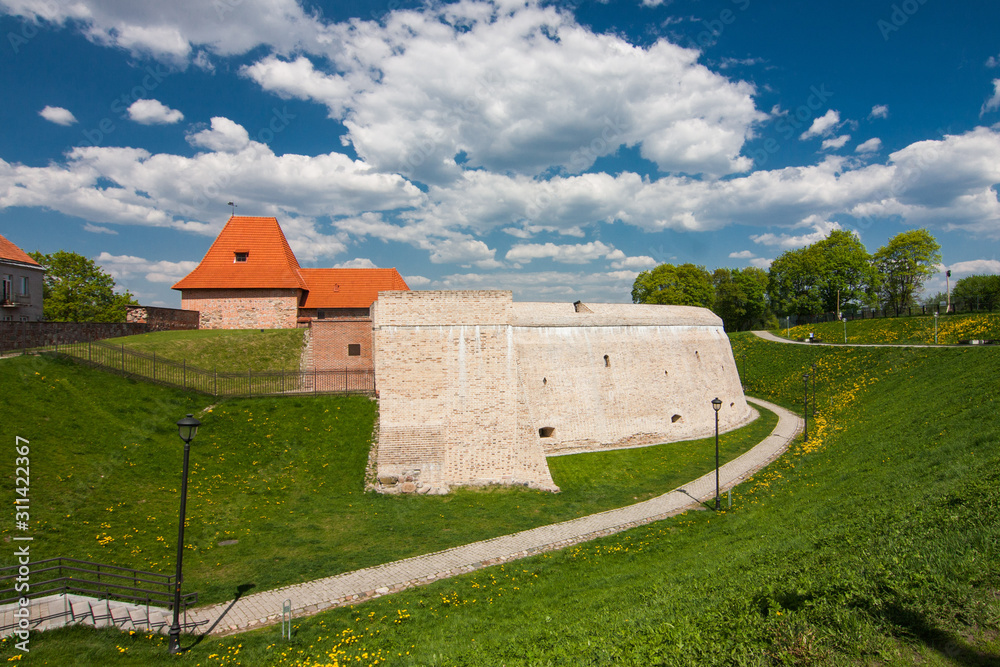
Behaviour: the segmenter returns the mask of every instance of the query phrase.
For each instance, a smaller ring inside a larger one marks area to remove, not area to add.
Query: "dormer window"
[[[248,258],[248,252],[234,252],[234,263],[243,263],[247,262]]]

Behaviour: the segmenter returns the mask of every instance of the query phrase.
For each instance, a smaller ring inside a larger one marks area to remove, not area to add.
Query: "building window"
[[[360,344],[348,344],[348,356],[360,356],[361,352],[361,348]]]
[[[29,295],[29,278],[26,276],[22,276],[21,279],[20,291],[20,295]]]
[[[610,367],[610,360],[609,355],[604,355],[604,361],[605,367]]]
[[[317,319],[325,319],[326,315],[324,310],[318,310],[317,313]]]
[[[554,427],[542,427],[538,429],[540,439],[541,438],[550,438],[554,436]]]
[[[248,258],[248,252],[234,252],[234,263],[243,263],[247,262]]]

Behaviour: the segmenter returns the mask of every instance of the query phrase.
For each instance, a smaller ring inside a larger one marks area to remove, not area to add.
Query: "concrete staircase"
[[[27,615],[28,629],[33,631],[46,630],[76,624],[98,627],[117,627],[124,631],[156,632],[166,634],[172,623],[172,613],[170,609],[112,600],[107,600],[73,594],[57,594],[31,600]],[[10,636],[17,627],[19,619],[14,613],[19,609],[17,603],[0,606],[0,637]],[[182,631],[191,631],[193,624],[185,625],[182,614],[181,623]]]

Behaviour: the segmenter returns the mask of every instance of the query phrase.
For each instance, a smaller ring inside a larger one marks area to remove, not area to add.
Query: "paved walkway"
[[[715,470],[679,488],[653,499],[629,506],[470,544],[308,582],[244,596],[232,601],[194,609],[188,612],[188,622],[207,621],[208,632],[212,634],[229,634],[281,622],[283,602],[290,599],[294,617],[312,614],[331,607],[352,604],[486,567],[581,543],[669,517],[694,507],[715,495]],[[747,399],[778,414],[779,421],[772,433],[752,449],[719,469],[721,488],[731,488],[767,465],[785,451],[791,441],[802,429],[802,420],[792,412],[763,400]]]
[[[934,345],[930,344],[883,344],[871,343],[867,344],[849,343],[824,343],[822,342],[810,343],[806,341],[793,340],[776,336],[767,331],[752,331],[753,334],[765,340],[773,342],[811,346],[861,347],[886,347],[909,348],[916,348],[977,347],[966,345],[938,344]]]

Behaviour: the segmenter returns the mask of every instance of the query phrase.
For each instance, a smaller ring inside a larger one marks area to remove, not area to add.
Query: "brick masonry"
[[[713,397],[721,397],[720,430],[729,430],[749,421],[753,414],[744,399],[732,352],[720,320],[708,310],[683,307],[607,304],[513,303],[510,291],[431,291],[423,292],[382,292],[373,309],[376,381],[380,394],[380,432],[377,455],[377,474],[384,491],[444,492],[452,485],[501,483],[555,489],[545,462],[545,455],[642,445],[704,437],[714,433]]]
[[[147,324],[118,322],[114,323],[48,322],[0,322],[0,352],[36,347],[40,347],[73,343],[146,333],[150,330]]]
[[[200,329],[253,329],[296,328],[300,290],[296,289],[192,289],[182,291],[182,309],[200,311]]]
[[[372,351],[372,324],[370,318],[366,317],[345,318],[333,320],[314,320],[309,324],[312,348],[312,366],[319,370],[373,370]],[[359,354],[354,356],[349,353],[351,345],[357,345]]]

